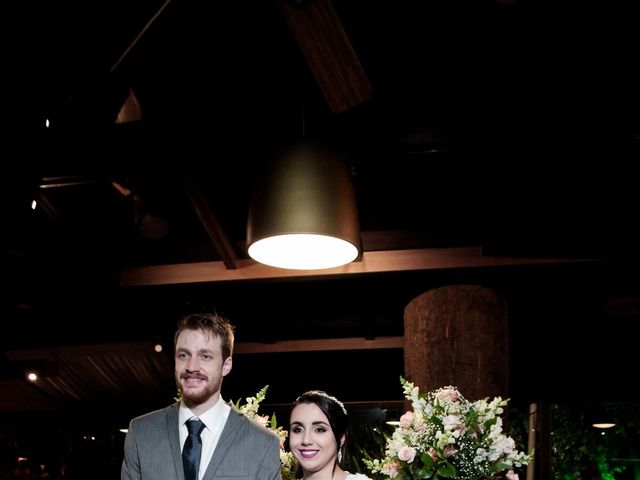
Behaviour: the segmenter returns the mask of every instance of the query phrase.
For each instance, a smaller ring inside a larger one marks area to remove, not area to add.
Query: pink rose
[[[506,474],[506,476],[507,480],[519,480],[519,476],[513,470],[509,470]]]
[[[402,446],[398,452],[398,457],[400,460],[405,461],[408,463],[412,463],[414,459],[416,454],[416,450],[413,448],[406,446]]]
[[[397,463],[393,462],[392,462],[388,464],[387,463],[386,468],[383,469],[381,473],[382,473],[389,476],[390,478],[394,478],[399,474],[398,467]]]
[[[455,402],[459,397],[459,392],[454,388],[443,388],[436,394],[436,398],[441,402]]]
[[[447,445],[444,450],[445,455],[448,457],[450,457],[456,454],[458,450],[452,445]]]
[[[400,418],[400,426],[404,428],[406,428],[410,427],[413,421],[414,417],[414,416],[413,412],[409,411],[405,412]]]
[[[439,457],[437,453],[436,452],[433,447],[430,447],[428,451],[428,453],[433,460],[437,460]]]

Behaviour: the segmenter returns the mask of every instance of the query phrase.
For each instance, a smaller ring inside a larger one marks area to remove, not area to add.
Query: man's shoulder
[[[160,421],[170,414],[171,414],[175,409],[176,413],[179,406],[178,402],[168,406],[154,411],[149,412],[134,418],[131,421],[132,424],[143,425],[150,424],[154,424]]]

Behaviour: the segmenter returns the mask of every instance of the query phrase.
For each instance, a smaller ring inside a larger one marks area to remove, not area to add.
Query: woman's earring
[[[340,447],[338,451],[338,453],[337,457],[338,463],[341,463],[342,457],[342,447]]]

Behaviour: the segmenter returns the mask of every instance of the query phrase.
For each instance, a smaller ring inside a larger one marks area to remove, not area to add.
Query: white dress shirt
[[[210,461],[219,440],[230,411],[230,406],[225,403],[221,397],[220,397],[217,403],[208,410],[199,416],[195,416],[188,407],[186,407],[182,401],[179,410],[179,431],[180,435],[181,449],[183,448],[188,436],[188,429],[185,423],[192,418],[197,418],[204,423],[205,427],[201,433],[202,445],[199,473],[198,478],[202,479]]]

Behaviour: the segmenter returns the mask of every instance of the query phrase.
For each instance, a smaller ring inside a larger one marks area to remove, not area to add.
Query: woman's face
[[[333,431],[326,416],[318,406],[313,403],[300,403],[294,407],[291,413],[290,422],[289,441],[290,449],[306,474],[319,472],[325,470],[332,470],[335,463],[338,449]]]

